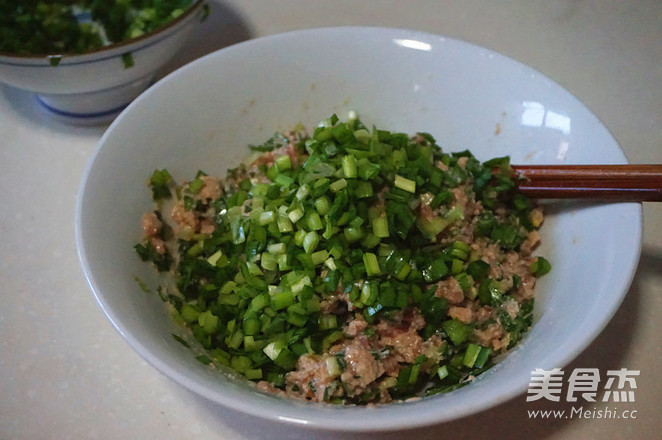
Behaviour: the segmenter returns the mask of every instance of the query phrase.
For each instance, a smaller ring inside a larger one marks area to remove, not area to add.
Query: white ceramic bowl
[[[470,385],[450,393],[417,401],[374,408],[334,407],[296,402],[258,393],[242,381],[198,364],[190,351],[170,337],[182,331],[171,322],[156,294],[142,292],[133,278],[137,276],[154,287],[157,282],[152,269],[138,260],[131,245],[141,238],[140,215],[152,206],[145,182],[155,168],[166,168],[178,178],[190,177],[200,169],[221,175],[247,152],[245,146],[266,140],[274,131],[289,128],[300,122],[309,127],[334,112],[344,117],[352,109],[368,124],[406,132],[429,131],[447,151],[470,149],[481,159],[510,154],[514,163],[626,163],[626,159],[613,137],[594,115],[566,90],[532,69],[489,50],[444,37],[405,30],[348,27],[299,31],[248,41],[206,56],[162,79],[131,104],[111,125],[92,156],[82,181],[76,213],[76,239],[82,265],[95,296],[107,316],[131,346],[166,376],[210,400],[256,416],[289,423],[340,430],[381,430],[418,426],[453,419],[486,409],[526,391],[532,369],[563,367],[583,350],[604,328],[621,302],[633,277],[640,250],[642,214],[640,204],[559,203],[549,206],[541,252],[553,263],[553,270],[538,283],[535,325],[525,341],[506,358]]]
[[[72,55],[26,56],[0,53],[0,80],[15,87],[36,93],[40,104],[49,111],[70,122],[95,122],[108,120],[115,116],[152,83],[158,70],[166,64],[186,42],[195,23],[200,21],[204,0],[198,0],[182,14],[170,22],[154,31],[138,37],[82,54]],[[125,67],[123,56],[130,53],[133,60],[132,67]],[[60,62],[54,66],[56,58]]]

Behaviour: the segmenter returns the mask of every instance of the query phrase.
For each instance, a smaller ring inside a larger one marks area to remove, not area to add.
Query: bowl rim
[[[207,1],[205,0],[194,0],[181,14],[149,32],[142,34],[139,36],[124,40],[98,48],[79,53],[69,52],[53,53],[31,54],[22,54],[11,52],[0,51],[0,57],[2,57],[19,60],[44,60],[49,61],[53,59],[70,60],[93,55],[101,54],[132,45],[148,39],[167,30],[176,26],[193,14]]]
[[[147,349],[141,341],[128,332],[115,312],[109,308],[102,294],[98,293],[94,275],[90,271],[82,235],[82,207],[86,183],[99,153],[115,127],[144,96],[140,96],[126,108],[110,126],[93,151],[84,172],[77,197],[76,210],[75,236],[79,257],[87,281],[98,304],[104,313],[125,340],[146,361],[175,382],[211,402],[265,420],[284,423],[288,425],[341,432],[376,432],[421,427],[459,419],[495,407],[523,393],[526,389],[510,386],[500,390],[491,401],[481,401],[455,409],[450,417],[437,413],[408,411],[415,417],[404,425],[401,418],[394,418],[378,427],[368,420],[371,414],[381,413],[382,418],[397,411],[398,404],[388,404],[376,409],[357,408],[366,421],[349,418],[339,426],[335,417],[327,418],[330,414],[342,417],[348,408],[330,412],[313,404],[305,404],[299,408],[304,408],[299,418],[292,417],[292,408],[300,407],[296,404],[283,414],[278,412],[279,403],[271,404],[262,402],[262,406],[255,405],[255,399],[240,399],[231,392],[220,398],[215,394]],[[264,40],[304,37],[306,33],[349,31],[355,32],[366,31],[407,33],[426,38],[439,38],[493,54],[537,74],[543,79],[552,83],[585,109],[613,139],[624,162],[628,162],[624,152],[610,131],[587,106],[566,88],[538,70],[497,51],[456,38],[424,31],[375,26],[332,26],[289,31],[248,40],[216,51],[201,58],[216,56],[221,52],[238,50],[241,46],[260,44]],[[620,306],[635,276],[642,248],[643,212],[641,203],[629,203],[637,219],[636,236],[632,237],[634,257],[623,272],[627,274],[616,287],[619,293],[613,297],[610,307],[604,310],[601,324],[592,328],[581,341],[575,341],[568,350],[556,360],[565,366],[583,352],[607,326]],[[162,78],[155,86],[163,81],[172,80],[200,61],[198,59]],[[433,398],[409,403],[404,407],[417,407],[424,402],[432,402]],[[149,95],[151,89],[143,94]]]

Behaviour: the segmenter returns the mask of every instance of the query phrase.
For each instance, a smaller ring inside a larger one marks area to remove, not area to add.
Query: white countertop
[[[115,331],[93,299],[79,266],[74,240],[74,209],[77,190],[86,162],[106,127],[74,127],[57,122],[44,112],[30,94],[0,84],[0,239],[0,439],[245,439],[334,438],[332,434],[307,431],[256,419],[210,404],[176,385],[141,359]],[[225,0],[212,3],[212,16],[199,28],[195,39],[177,59],[177,65],[208,52],[248,39],[301,28],[340,25],[374,25],[422,30],[472,42],[511,57],[538,70],[565,87],[587,105],[610,130],[632,163],[662,163],[662,3],[629,0],[487,1],[390,0],[352,1],[293,0],[274,2],[254,0]],[[527,403],[524,395],[487,411],[454,422],[412,431],[373,435],[348,435],[343,438],[475,438],[630,439],[659,438],[662,423],[659,408],[662,403],[662,321],[662,204],[644,203],[644,249],[635,279],[620,310],[594,343],[565,370],[584,368],[640,370],[634,402],[619,404],[637,418],[581,418],[540,420],[529,418],[528,409],[572,409],[571,403]],[[586,404],[584,409],[599,410],[602,404]]]

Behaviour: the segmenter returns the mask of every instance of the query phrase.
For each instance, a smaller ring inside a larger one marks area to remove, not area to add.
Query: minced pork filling
[[[249,146],[252,153],[244,163],[220,179],[200,171],[193,179],[176,183],[167,170],[156,170],[148,181],[156,207],[142,216],[143,239],[135,247],[139,256],[175,281],[157,289],[177,320],[204,351],[197,358],[205,364],[228,367],[255,383],[257,390],[310,401],[353,404],[385,403],[451,391],[468,383],[493,365],[496,358],[517,345],[531,325],[536,280],[552,268],[544,257],[532,255],[539,244],[543,214],[541,208],[517,191],[517,177],[506,157],[480,162],[468,151],[445,153],[429,133],[411,135],[366,126],[353,114],[343,122],[334,115],[318,124],[310,135],[301,127],[275,135],[263,144]],[[189,346],[186,336],[173,335],[179,341]]]

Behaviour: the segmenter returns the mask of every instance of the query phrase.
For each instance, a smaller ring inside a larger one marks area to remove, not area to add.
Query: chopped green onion
[[[276,360],[284,347],[280,344],[279,344],[275,341],[268,344],[268,345],[264,347],[263,352],[272,360]]]
[[[471,343],[468,345],[463,358],[463,365],[470,368],[473,367],[476,361],[481,350],[481,346]]]
[[[311,257],[312,261],[315,266],[319,265],[323,263],[329,259],[329,255],[328,251],[324,250],[321,250],[316,252],[312,253]]]
[[[200,313],[196,308],[189,304],[184,304],[179,312],[182,319],[186,322],[190,323],[198,320]]]
[[[329,357],[325,359],[325,365],[328,376],[332,378],[335,378],[340,376],[342,372],[339,364],[338,361],[335,356],[333,357]]]
[[[292,221],[291,221],[289,216],[279,216],[276,221],[277,221],[277,224],[279,232],[283,233],[287,232],[291,232],[293,229]]]
[[[259,216],[259,224],[263,226],[268,224],[274,221],[276,217],[273,211],[263,211]]]
[[[274,178],[274,183],[286,188],[290,186],[294,183],[294,179],[284,174],[279,174]]]
[[[538,256],[534,261],[534,262],[530,264],[529,269],[530,272],[537,277],[540,277],[550,272],[551,270],[551,265],[548,260],[543,257]]]
[[[262,369],[253,369],[247,368],[244,372],[245,377],[250,380],[257,380],[262,378],[263,374]]]
[[[307,215],[307,223],[308,229],[315,231],[315,230],[319,230],[324,229],[324,224],[319,214],[315,211],[310,211]]]
[[[360,299],[361,303],[368,306],[372,305],[376,301],[379,294],[379,290],[377,282],[373,281],[365,282],[361,290]]]
[[[268,252],[273,255],[282,254],[286,252],[286,246],[285,244],[281,242],[282,243],[277,243],[269,244],[267,247]]]
[[[468,264],[466,269],[466,273],[474,279],[480,280],[486,276],[490,269],[490,265],[486,262],[482,260],[475,260]]]
[[[451,341],[455,345],[460,345],[465,341],[469,334],[469,330],[466,324],[456,319],[452,319],[444,322],[443,326],[446,333]]]
[[[272,296],[271,301],[271,307],[275,310],[281,310],[288,307],[293,304],[294,304],[295,300],[295,296],[293,292],[289,291],[285,291],[276,294]]]
[[[380,216],[372,219],[372,228],[373,234],[377,237],[384,238],[389,237],[388,222],[388,218]]]
[[[323,196],[322,196],[315,200],[314,205],[319,215],[325,215],[329,213],[331,207],[331,203],[328,198],[329,197]]]
[[[251,381],[265,380],[288,394],[335,403],[363,404],[377,402],[386,392],[393,401],[455,389],[488,368],[506,348],[493,351],[480,345],[479,332],[495,322],[502,326],[512,348],[532,324],[533,299],[523,300],[516,294],[523,281],[518,268],[503,263],[511,253],[530,263],[528,269],[535,278],[549,272],[551,265],[543,257],[532,257],[522,244],[527,235],[543,221],[532,214],[534,203],[517,193],[507,158],[482,164],[468,152],[444,153],[429,134],[419,133],[414,136],[364,126],[355,116],[342,123],[334,114],[315,128],[312,138],[300,133],[276,136],[254,150],[268,153],[229,171],[218,200],[201,199],[206,179],[201,171],[189,182],[177,186],[166,171],[155,172],[149,186],[168,191],[196,222],[196,227],[164,224],[172,217],[160,213],[162,201],[155,202],[157,218],[164,223],[163,230],[147,237],[135,248],[141,258],[176,274],[173,293],[164,286],[158,290],[160,297],[171,304],[176,323],[187,326],[206,354],[202,362],[228,365]],[[346,370],[353,353],[344,353],[356,341],[368,340],[366,346],[377,363],[384,363],[396,350],[385,338],[393,328],[421,336],[424,349],[413,359],[398,359],[393,373],[354,390]],[[308,354],[321,365],[330,381],[294,385],[286,380]],[[173,254],[160,255],[153,243],[160,238]],[[483,319],[481,308],[494,311],[488,319]]]
[[[344,235],[348,242],[352,243],[362,239],[364,235],[362,230],[359,226],[358,228],[354,227],[349,227],[344,229]]]
[[[329,314],[331,315],[321,315],[319,318],[319,325],[321,330],[327,330],[335,328],[339,325],[337,323],[337,319],[336,315],[335,315]]]
[[[406,178],[396,174],[394,183],[395,187],[401,189],[410,193],[416,193],[416,182],[412,180]]]
[[[489,349],[481,346],[481,348],[480,352],[476,358],[476,359],[473,366],[476,368],[483,368],[489,359],[489,358],[492,353],[493,352]]]
[[[318,245],[320,241],[319,235],[316,232],[312,231],[306,234],[303,240],[303,247],[306,253],[309,254],[313,252]]]
[[[453,259],[451,263],[451,273],[452,275],[456,275],[462,272],[464,268],[464,263],[462,260],[458,259]]]
[[[365,253],[363,256],[363,262],[365,266],[367,276],[371,276],[380,275],[381,271],[376,255],[373,253]]]
[[[343,178],[337,180],[330,184],[329,188],[334,192],[336,193],[347,187],[347,181]]]
[[[288,213],[288,217],[289,219],[292,223],[296,223],[298,221],[302,218],[303,218],[304,214],[303,210],[300,208],[296,208],[294,209]]]
[[[308,195],[310,192],[310,187],[306,184],[305,183],[300,186],[295,195],[296,198],[300,201],[304,200]]]
[[[200,178],[197,178],[188,184],[188,189],[192,194],[198,194],[202,189],[204,185],[204,181]]]
[[[345,178],[356,178],[358,174],[356,157],[350,154],[342,157],[342,166],[343,174]]]
[[[280,172],[291,169],[292,167],[291,160],[289,155],[287,155],[277,156],[274,162],[279,172]]]

